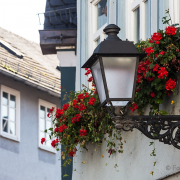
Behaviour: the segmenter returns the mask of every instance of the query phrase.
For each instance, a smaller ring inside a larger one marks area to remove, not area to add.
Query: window
[[[134,19],[135,18],[134,20],[135,24],[135,30],[134,28],[135,32],[135,42],[141,41],[140,40],[140,7],[136,8],[138,9],[135,9],[134,13],[135,13]]]
[[[145,20],[145,24],[146,30],[145,34],[146,38],[147,39],[151,37],[151,0],[146,0],[145,3],[145,12],[146,10],[145,17],[146,15]]]
[[[39,99],[39,147],[45,150],[52,151],[50,152],[55,152],[55,149],[51,146],[52,138],[50,141],[49,134],[50,136],[49,130],[46,134],[45,131],[44,133],[45,129],[49,129],[49,128],[53,127],[52,120],[52,118],[48,117],[47,118],[47,114],[48,114],[50,109],[53,107],[57,108],[55,107],[57,106],[53,104],[43,100]],[[46,141],[42,146],[41,142],[41,138],[45,138],[46,140]]]
[[[102,0],[98,3],[97,3],[96,7],[97,13],[97,30],[101,28],[101,27],[107,23],[107,0]]]
[[[20,141],[20,92],[16,90],[10,88],[3,85],[1,85],[1,131],[0,131],[2,136],[18,141]]]

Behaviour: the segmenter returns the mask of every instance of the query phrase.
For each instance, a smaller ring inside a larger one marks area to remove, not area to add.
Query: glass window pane
[[[46,144],[47,146],[52,147],[51,144],[52,140],[49,139],[49,134],[46,134],[46,138],[47,140]]]
[[[3,131],[8,133],[8,121],[4,119],[3,118],[2,125],[2,129]]]
[[[135,35],[135,39],[136,37],[135,42],[139,42],[140,40],[140,7],[139,7],[134,11],[135,15],[134,17],[135,19],[134,18],[135,25],[135,29],[134,27]]]
[[[102,0],[96,5],[97,11],[97,30],[101,28],[103,25],[107,23],[107,0]]]
[[[40,139],[43,138],[45,138],[45,133],[44,132],[40,132]]]
[[[10,130],[10,134],[15,135],[16,135],[16,131],[15,126],[16,124],[12,122],[9,123]]]
[[[8,120],[8,107],[3,105],[2,106],[2,116],[3,118],[7,118]]]
[[[16,114],[15,109],[11,108],[9,108],[9,120],[10,120],[15,122],[16,118]]]
[[[52,128],[52,122],[47,120],[46,123],[46,129]]]
[[[40,118],[46,119],[45,118],[45,107],[44,106],[40,106]]]
[[[16,102],[16,97],[14,95],[10,95],[10,107],[16,108],[14,107],[16,107],[16,103],[15,100]]]
[[[151,36],[151,0],[146,0],[145,3],[145,9],[146,11],[145,16],[146,22],[145,20],[146,34],[146,39],[150,38]]]
[[[45,120],[44,119],[40,119],[40,131],[44,131],[45,129]]]
[[[99,60],[97,60],[93,65],[91,69],[92,69],[93,76],[96,84],[96,86],[100,100],[101,104],[102,103],[104,102],[106,98],[104,86],[102,77],[100,65]]]
[[[51,117],[48,117],[46,114],[46,119],[50,121],[51,121]],[[47,108],[47,115],[49,112],[50,108]]]
[[[4,92],[3,91],[2,104],[7,105],[8,105],[8,93]]]
[[[105,74],[107,85],[108,90],[109,94],[109,98],[132,98],[132,96],[134,81],[135,71],[136,67],[137,57],[103,57],[103,62]]]

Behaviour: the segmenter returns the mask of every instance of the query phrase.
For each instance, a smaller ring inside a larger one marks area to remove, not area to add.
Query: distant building
[[[44,25],[44,29],[39,31],[40,35],[40,44],[43,55],[56,54],[59,61],[59,66],[58,68],[61,72],[61,86],[67,91],[62,91],[61,94],[62,98],[61,102],[61,106],[67,102],[62,100],[65,92],[69,93],[70,90],[75,91],[76,66],[77,52],[77,5],[76,0],[46,0],[46,6],[45,13],[39,14],[40,19]],[[61,179],[72,180],[72,164],[66,168],[62,167],[61,170]],[[63,178],[64,174],[68,174],[69,176]],[[64,160],[61,160],[61,165],[63,164]],[[64,151],[62,146],[62,151]],[[42,15],[44,18],[43,20]]]
[[[1,104],[0,111],[1,118],[0,119],[0,180],[51,180],[49,179],[59,180],[61,175],[60,161],[58,160],[60,155],[51,145],[51,141],[47,141],[43,146],[40,141],[42,137],[49,139],[48,134],[45,135],[44,130],[52,127],[52,120],[46,116],[50,108],[55,107],[60,107],[60,72],[56,68],[58,64],[58,61],[56,57],[52,55],[48,56],[43,56],[40,49],[40,46],[8,31],[4,29],[0,28],[0,92],[1,90],[0,100]]]

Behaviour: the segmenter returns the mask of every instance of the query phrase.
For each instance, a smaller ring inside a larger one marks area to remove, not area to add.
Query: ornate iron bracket
[[[156,116],[128,116],[126,115],[127,111],[127,106],[123,108],[120,108],[120,113],[116,114],[115,112],[115,108],[111,110],[112,109],[107,108],[108,111],[111,117],[115,124],[116,129],[118,130],[131,131],[135,128],[142,132],[144,135],[151,139],[158,140],[163,143],[166,144],[173,145],[175,148],[180,149],[180,115],[176,115]]]

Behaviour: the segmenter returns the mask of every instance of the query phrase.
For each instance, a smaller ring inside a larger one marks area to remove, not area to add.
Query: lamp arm
[[[112,112],[113,109],[109,107],[106,108],[111,117],[115,124],[115,128],[118,130],[131,131],[133,131],[134,128],[137,129],[147,137],[154,140],[160,140],[158,141],[165,143],[163,144],[173,145],[175,148],[180,149],[180,115],[175,115],[155,116],[147,116],[149,115],[141,116],[128,116],[127,114],[127,110],[128,104],[127,106],[122,108],[120,107],[116,108],[112,107],[114,108],[114,112]],[[119,113],[116,112],[120,111],[119,112]]]

